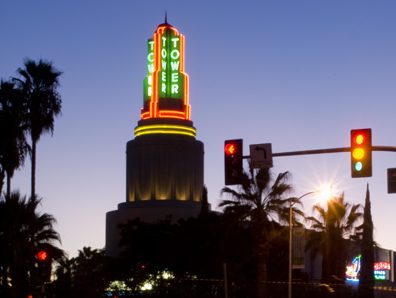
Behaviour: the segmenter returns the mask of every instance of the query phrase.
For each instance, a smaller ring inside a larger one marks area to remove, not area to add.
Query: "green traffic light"
[[[363,167],[363,166],[362,162],[358,162],[354,164],[356,165],[354,166],[356,171],[361,171]]]

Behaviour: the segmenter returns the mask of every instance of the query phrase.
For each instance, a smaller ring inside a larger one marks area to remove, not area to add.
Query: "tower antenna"
[[[167,24],[167,11],[165,11],[165,24]]]

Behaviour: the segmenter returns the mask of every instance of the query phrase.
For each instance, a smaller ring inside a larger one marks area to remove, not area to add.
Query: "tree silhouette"
[[[39,214],[37,210],[40,200],[34,197],[28,199],[17,192],[12,192],[10,196],[6,196],[0,200],[0,275],[2,278],[2,285],[9,297],[26,297],[28,293],[32,293],[38,285],[42,285],[46,276],[42,276],[36,255],[39,249],[45,249],[51,259],[57,260],[63,257],[63,251],[53,244],[60,241],[59,234],[52,228],[55,222],[55,218],[47,213]]]
[[[371,205],[370,198],[369,185],[367,185],[364,210],[363,221],[363,230],[361,246],[361,266],[359,286],[359,297],[364,298],[374,298],[374,289],[373,291],[374,281],[373,271],[374,265],[374,252],[373,229],[373,223],[371,213]]]
[[[106,258],[103,250],[93,249],[90,247],[83,247],[78,253],[77,257],[62,260],[58,265],[55,272],[56,274],[56,279],[52,284],[52,291],[56,297],[102,297],[107,283],[107,276],[105,271],[106,263]]]
[[[256,170],[249,166],[249,172],[244,171],[243,176],[242,183],[237,190],[228,187],[222,188],[222,194],[228,195],[231,199],[221,201],[219,206],[224,208],[224,213],[233,216],[237,222],[244,222],[250,225],[253,234],[255,253],[257,260],[257,297],[265,297],[267,292],[266,283],[268,278],[267,266],[270,244],[280,231],[276,228],[279,222],[288,222],[289,200],[284,196],[291,190],[291,186],[286,182],[289,176],[289,172],[280,173],[274,180],[269,169],[262,169]]]
[[[314,212],[317,213],[317,217],[308,217],[307,220],[311,223],[311,227],[315,232],[308,234],[307,247],[314,254],[321,252],[323,257],[322,262],[322,278],[327,281],[334,281],[334,279],[339,281],[344,279],[346,256],[347,239],[354,239],[356,235],[357,224],[363,214],[359,211],[362,205],[358,204],[351,205],[344,200],[344,195],[339,196],[327,201],[327,210],[319,205],[314,205]]]
[[[4,174],[6,173],[7,177],[6,190],[7,195],[10,196],[11,190],[11,179],[14,175],[14,171],[18,169],[23,163],[29,147],[26,141],[26,132],[27,128],[25,124],[25,107],[20,90],[15,88],[15,84],[11,82],[1,81],[0,84],[0,181],[0,194],[2,189]]]
[[[54,133],[54,118],[60,114],[61,110],[61,97],[58,92],[60,72],[53,67],[52,63],[40,59],[38,63],[28,58],[24,63],[24,68],[19,68],[18,73],[21,77],[13,79],[22,93],[26,106],[26,120],[31,139],[31,196],[35,197],[36,165],[36,146],[42,134],[48,132]]]

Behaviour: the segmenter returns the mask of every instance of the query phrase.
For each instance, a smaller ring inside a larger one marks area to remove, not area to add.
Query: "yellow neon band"
[[[195,128],[181,125],[162,124],[155,124],[153,125],[147,125],[138,127],[134,130],[137,131],[147,130],[154,129],[170,129],[185,130],[193,132],[197,131],[196,130]]]
[[[180,131],[174,130],[147,130],[149,131],[135,132],[135,137],[136,137],[144,135],[153,134],[177,134],[184,135],[188,136],[195,137],[195,134],[193,133]]]
[[[179,125],[163,125],[157,124],[159,125],[150,125],[138,127],[135,130],[135,136],[137,136],[145,134],[181,134],[195,137],[196,133],[196,129],[192,127],[183,126]]]

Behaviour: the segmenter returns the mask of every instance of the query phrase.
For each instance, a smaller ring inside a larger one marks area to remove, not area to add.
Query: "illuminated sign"
[[[390,270],[391,268],[390,263],[388,262],[377,262],[375,263],[374,264],[374,270]]]
[[[361,265],[361,255],[358,255],[353,259],[352,264],[348,265],[346,269],[346,279],[350,281],[359,281],[359,276]],[[388,262],[375,262],[374,265],[374,270],[373,274],[375,280],[384,280],[388,279],[387,274],[391,268],[390,263]]]
[[[389,262],[375,262],[374,265],[374,279],[377,280],[386,280],[390,269],[391,269],[391,266]]]
[[[374,279],[377,280],[385,280],[386,278],[386,271],[384,270],[374,270]]]
[[[160,93],[159,91],[160,98],[173,98],[182,99],[183,83],[183,76],[180,72],[180,37],[175,35],[172,30],[166,30],[161,39],[161,49],[159,58],[161,61],[161,69],[159,72],[159,85]],[[151,38],[148,42],[147,68],[148,74],[145,79],[144,84],[144,100],[150,100],[153,93],[153,76],[155,68],[154,61],[154,42]]]
[[[179,30],[166,23],[158,26],[153,38],[148,40],[147,47],[147,74],[144,80],[144,90],[143,94],[144,100],[144,106],[141,113],[141,119],[158,118],[172,118],[190,120],[190,106],[188,100],[188,76],[184,71],[184,36],[177,31]]]
[[[148,73],[144,80],[144,100],[145,102],[151,100],[153,81],[152,75],[154,71],[154,42],[151,38],[150,40],[149,38],[148,43],[147,65],[147,73]]]
[[[353,260],[351,265],[347,266],[346,275],[346,279],[352,281],[359,281],[358,276],[361,266],[361,255],[357,255]]]

